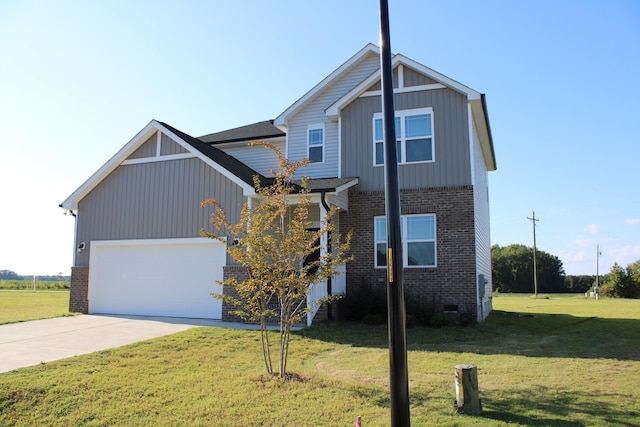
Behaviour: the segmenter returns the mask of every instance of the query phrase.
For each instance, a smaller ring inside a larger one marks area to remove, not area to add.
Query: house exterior
[[[314,161],[299,172],[311,178],[311,217],[319,225],[332,205],[340,208],[338,226],[342,233],[353,229],[352,252],[354,258],[332,282],[313,285],[311,301],[330,293],[348,293],[350,284],[365,283],[373,287],[386,285],[386,251],[379,49],[370,43],[274,119],[195,138],[160,121],[153,120],[60,205],[76,216],[74,263],[72,270],[70,310],[82,312],[172,316],[229,319],[226,307],[208,294],[225,291],[215,281],[245,273],[227,257],[223,243],[199,237],[200,228],[207,227],[210,210],[200,207],[200,201],[214,197],[224,205],[229,219],[238,219],[242,203],[255,203],[254,175],[266,183],[277,162],[274,154],[262,147],[248,147],[247,142],[260,140],[274,143],[291,161],[306,157]],[[439,310],[456,313],[469,310],[481,322],[491,310],[491,274],[488,185],[488,172],[497,168],[484,95],[400,54],[392,58],[394,77],[399,182],[401,194],[405,295],[415,303],[436,304]],[[315,312],[309,314],[308,322],[312,322]]]

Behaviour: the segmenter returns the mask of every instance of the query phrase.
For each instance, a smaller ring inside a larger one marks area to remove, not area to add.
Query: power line
[[[536,251],[537,253],[536,244],[536,222],[540,220],[535,218],[535,211],[532,211],[532,218],[528,217],[526,218],[532,222],[533,236],[533,253],[534,275],[534,292],[536,297],[538,294],[538,285],[537,264],[537,260]]]

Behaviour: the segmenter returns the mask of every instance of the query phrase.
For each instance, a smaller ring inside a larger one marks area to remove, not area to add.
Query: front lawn
[[[365,426],[389,426],[388,359],[386,327],[334,323],[322,324],[296,333],[291,344],[290,370],[302,375],[306,381],[285,383],[264,377],[258,332],[211,328],[200,328],[128,346],[0,374],[0,426],[54,425],[191,426],[350,426],[360,414]],[[640,301],[561,298],[538,299],[500,296],[494,300],[496,309],[485,324],[467,328],[409,329],[408,336],[412,425],[469,426],[533,426],[636,425],[640,416],[640,391],[636,385],[640,374]],[[454,415],[454,365],[471,362],[478,366],[480,395],[485,413],[479,417]]]
[[[65,316],[71,315],[68,310],[69,304],[69,291],[56,291],[54,292],[42,291],[35,292],[31,291],[0,291],[0,324],[10,323],[47,318]]]

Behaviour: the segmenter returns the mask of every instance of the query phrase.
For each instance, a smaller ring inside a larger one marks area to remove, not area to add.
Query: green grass
[[[322,324],[296,333],[291,344],[290,370],[301,374],[307,381],[283,383],[264,377],[258,332],[210,328],[200,328],[128,346],[0,374],[0,426],[60,425],[121,426],[173,425],[208,426],[352,426],[357,415],[362,415],[365,426],[389,426],[388,356],[386,328],[356,324]],[[409,329],[408,335],[411,418],[413,426],[636,426],[640,417],[640,301],[616,300],[589,300],[556,296],[541,298],[501,295],[493,300],[496,309],[485,324],[467,328]],[[478,365],[480,394],[485,412],[479,417],[455,415],[452,407],[455,396],[453,367],[461,362]]]
[[[70,315],[68,310],[69,304],[69,291],[50,292],[14,291],[2,291],[0,294],[0,324],[12,323],[30,320],[64,316]]]

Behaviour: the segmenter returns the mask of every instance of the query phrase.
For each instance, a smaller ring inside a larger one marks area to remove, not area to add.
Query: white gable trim
[[[79,201],[81,200],[120,165],[136,163],[133,158],[127,162],[127,158],[156,132],[164,133],[189,152],[181,155],[164,156],[168,161],[170,157],[178,158],[193,157],[198,158],[216,170],[242,188],[245,195],[250,195],[255,194],[254,188],[240,179],[235,175],[195,149],[156,120],[152,120],[112,157],[60,205],[64,209],[77,209]],[[159,157],[151,157],[152,161],[157,161]]]
[[[481,94],[473,89],[454,80],[436,71],[400,54],[394,56],[394,61],[397,57],[397,61],[423,74],[424,74],[440,83],[457,91],[467,96],[469,100],[480,99]]]
[[[394,94],[423,91],[442,89],[447,87],[439,83],[424,85],[394,88]],[[367,91],[358,96],[363,98],[366,97],[381,96],[382,92],[381,90],[374,90],[370,91]],[[330,119],[333,116],[329,116],[329,108],[326,112]],[[334,106],[332,105],[330,108]]]
[[[282,113],[274,120],[274,125],[282,130],[286,132],[287,126],[287,118],[293,115],[302,108],[321,91],[346,71],[356,64],[367,55],[371,53],[378,55],[380,52],[378,47],[370,43],[362,49],[310,90]]]
[[[157,133],[156,148],[156,157],[160,157],[161,156],[162,146],[162,136],[160,132]]]
[[[130,159],[125,160],[120,164],[124,165],[128,165],[146,163],[153,163],[158,162],[175,160],[192,158],[196,157],[194,154],[189,152],[190,153],[181,153],[169,155],[165,155],[161,156],[159,155],[151,157],[146,157]]]
[[[392,68],[398,67],[399,79],[399,87],[394,88],[394,93],[402,93],[426,90],[440,89],[447,87],[462,93],[466,95],[469,100],[480,99],[481,95],[480,93],[423,65],[400,54],[396,54],[392,59]],[[357,98],[361,96],[374,96],[382,94],[380,90],[372,91],[367,91],[368,88],[380,79],[381,74],[379,69],[326,109],[325,113],[330,120],[336,121],[342,108],[349,104]],[[404,66],[407,66],[437,81],[439,83],[426,85],[416,86],[404,87]]]
[[[158,130],[156,121],[154,119],[148,124],[110,159],[100,168],[59,206],[65,209],[77,209],[79,201],[83,198],[105,178],[119,166],[122,161],[126,159],[150,137]]]

